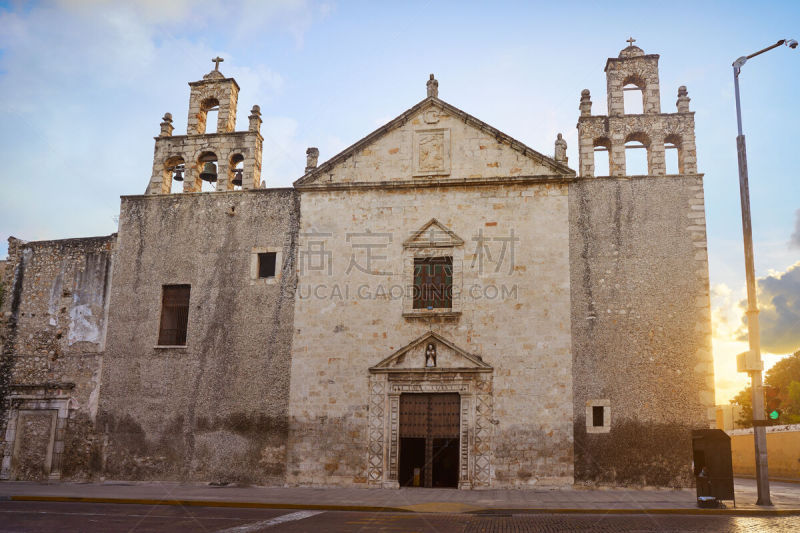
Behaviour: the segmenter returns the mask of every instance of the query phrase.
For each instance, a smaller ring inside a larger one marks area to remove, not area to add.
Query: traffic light
[[[765,398],[766,412],[768,419],[774,421],[778,420],[781,414],[780,407],[781,402],[778,396],[779,389],[777,387],[767,386],[765,388]]]

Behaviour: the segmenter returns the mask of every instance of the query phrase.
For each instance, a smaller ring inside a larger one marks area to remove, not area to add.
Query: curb
[[[393,513],[418,513],[405,508],[378,506],[344,505],[329,505],[206,500],[154,499],[130,498],[54,496],[15,495],[0,497],[0,501],[82,503],[98,503],[205,507],[315,510],[328,511],[347,511]],[[592,508],[495,508],[470,511],[463,514],[481,515],[542,514],[605,514],[620,515],[643,514],[733,516],[800,516],[800,509],[739,509],[659,508],[653,509],[631,508],[626,509]]]
[[[780,516],[800,516],[800,509],[734,509],[663,508],[638,509],[634,508],[624,509],[617,508],[613,509],[593,508],[512,508],[510,509],[493,509],[469,512],[465,514],[487,515],[500,514],[506,515],[515,514],[599,514],[622,515],[644,514],[651,515],[699,515],[722,516],[759,516],[763,517]]]
[[[341,505],[298,504],[286,503],[250,502],[211,500],[150,499],[136,498],[88,497],[17,495],[0,498],[0,500],[24,502],[93,503],[180,506],[209,507],[283,509],[338,511],[387,512],[408,513],[413,512],[406,509],[390,507],[375,506]]]

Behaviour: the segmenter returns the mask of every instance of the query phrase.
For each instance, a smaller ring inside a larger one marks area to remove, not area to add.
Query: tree
[[[787,415],[788,423],[792,424],[796,424],[800,423],[800,381],[793,380],[789,385],[788,396]]]
[[[771,386],[777,388],[781,414],[775,424],[789,424],[800,423],[800,350],[780,360],[766,372],[764,382],[765,386]],[[741,406],[742,410],[737,422],[744,427],[752,427],[752,387],[748,385],[733,398],[729,403]]]
[[[752,391],[751,386],[748,385],[735,396],[730,402],[731,404],[740,406],[741,408],[739,415],[736,421],[736,424],[741,427],[752,427]]]

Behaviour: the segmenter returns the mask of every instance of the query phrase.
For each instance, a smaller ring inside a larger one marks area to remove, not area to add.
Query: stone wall
[[[290,440],[287,480],[293,484],[359,485],[389,479],[389,445],[375,453],[371,445],[382,446],[392,407],[380,382],[371,391],[369,368],[431,330],[457,347],[478,356],[495,370],[486,379],[461,390],[477,402],[466,416],[461,428],[469,427],[470,459],[486,452],[490,460],[484,471],[476,466],[469,475],[473,486],[513,487],[572,483],[572,378],[570,350],[569,275],[569,232],[567,184],[560,182],[549,184],[462,186],[303,192],[292,366]],[[440,224],[438,238],[458,242],[452,249],[454,292],[460,289],[461,298],[454,297],[454,314],[412,313],[405,302],[411,280],[407,266],[422,249],[422,243],[408,239],[428,239],[428,233],[414,237],[434,217]],[[368,478],[368,452],[379,454],[375,465],[378,479]],[[516,155],[499,151],[499,160],[505,164]],[[473,163],[485,167],[478,145]],[[381,413],[374,428],[367,420],[376,412]],[[417,356],[415,366],[424,367],[424,360]],[[457,382],[463,377],[455,374],[449,378]],[[464,149],[454,142],[453,151]]]
[[[17,470],[11,465],[15,434],[14,430],[19,413],[25,411],[29,420],[48,420],[53,409],[61,409],[62,413],[57,419],[52,454],[56,454],[56,460],[48,459],[66,478],[83,479],[91,475],[94,418],[96,414],[105,337],[108,287],[110,283],[116,235],[104,237],[26,243],[13,238],[9,239],[9,258],[3,281],[5,295],[2,308],[4,321],[2,383],[3,422],[12,424],[3,428],[3,477],[27,478],[40,476],[23,465],[22,455]],[[54,434],[40,425],[31,434],[52,441]],[[22,441],[15,447],[20,454],[29,447]],[[20,424],[19,438],[24,439],[26,434]]]
[[[702,177],[695,175],[673,177],[599,178],[577,180],[570,184],[569,208],[574,400],[575,480],[623,484],[636,483],[667,486],[691,485],[691,428],[714,427],[714,391],[708,274]],[[609,432],[590,433],[587,429],[587,406],[594,400],[607,400],[611,419]]]
[[[293,317],[295,249],[299,219],[299,200],[295,191],[283,189],[212,193],[123,197],[121,209],[118,256],[111,296],[106,360],[99,419],[108,444],[103,451],[103,470],[107,477],[121,479],[180,479],[282,483],[284,476],[290,352]],[[158,347],[162,286],[166,284],[191,284],[186,347]],[[253,267],[256,252],[277,251],[279,259],[277,277],[257,280]]]

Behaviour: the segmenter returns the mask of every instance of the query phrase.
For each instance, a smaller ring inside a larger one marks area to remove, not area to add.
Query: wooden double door
[[[400,395],[399,454],[398,474],[400,486],[441,487],[458,487],[459,462],[460,396],[456,393],[408,393]]]

